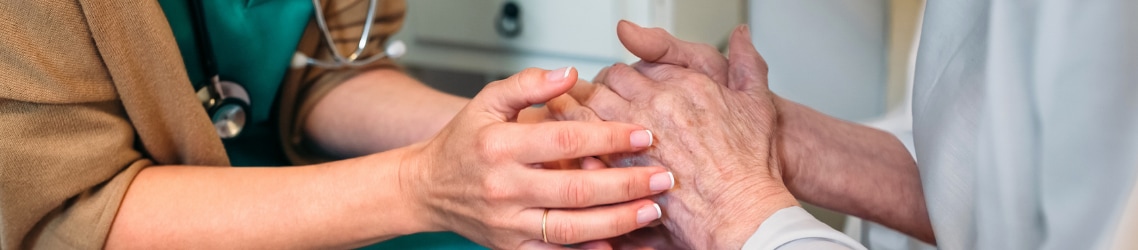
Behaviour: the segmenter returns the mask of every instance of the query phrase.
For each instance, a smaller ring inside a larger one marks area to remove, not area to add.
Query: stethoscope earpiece
[[[311,59],[302,53],[298,51],[296,52],[295,52],[292,58],[290,65],[291,68],[296,69],[302,68],[308,65],[310,63],[307,61]]]
[[[396,40],[389,44],[385,51],[386,56],[390,58],[395,59],[402,57],[407,52],[407,48],[405,44],[404,44],[402,40]]]

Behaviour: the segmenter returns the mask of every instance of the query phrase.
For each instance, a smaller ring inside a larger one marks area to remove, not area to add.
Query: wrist
[[[796,199],[787,191],[786,187],[778,183],[756,189],[757,199],[750,200],[755,202],[739,203],[745,206],[732,209],[727,209],[723,211],[739,211],[737,212],[728,212],[724,217],[729,219],[723,225],[714,228],[710,235],[711,239],[709,249],[740,249],[746,242],[770,216],[782,209],[789,207],[800,206]]]
[[[397,167],[390,169],[394,172],[395,180],[379,180],[387,188],[395,191],[399,198],[397,200],[402,204],[387,204],[391,207],[397,207],[402,209],[396,213],[403,215],[407,222],[408,228],[403,234],[411,234],[425,232],[443,231],[436,222],[436,218],[427,204],[424,200],[423,189],[429,185],[424,177],[429,169],[428,164],[430,160],[426,153],[425,143],[417,143],[405,147],[389,151],[393,154],[391,160],[398,162]]]
[[[772,161],[776,163],[781,177],[788,188],[793,184],[801,172],[799,167],[801,162],[798,153],[804,151],[807,147],[808,141],[813,139],[811,133],[804,133],[802,123],[804,107],[799,104],[772,94],[777,112],[777,121],[775,134],[772,138],[772,151],[771,153]]]

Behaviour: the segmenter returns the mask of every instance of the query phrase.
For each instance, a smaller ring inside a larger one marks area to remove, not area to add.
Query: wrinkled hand
[[[535,103],[543,103],[568,91],[577,79],[576,72],[570,68],[559,71],[529,69],[507,79],[491,83],[478,95],[436,136],[427,142],[415,146],[417,153],[405,160],[400,186],[408,192],[406,199],[420,206],[424,221],[429,221],[431,231],[452,230],[480,244],[498,249],[537,248],[556,248],[558,244],[569,244],[617,236],[647,225],[660,216],[653,202],[643,198],[663,191],[672,185],[672,177],[663,168],[655,167],[593,170],[550,170],[533,167],[539,163],[590,156],[641,150],[651,145],[642,126],[612,122],[563,121],[534,124],[515,123],[519,111]],[[552,208],[548,214],[546,228],[550,244],[542,243],[542,221],[545,208]]]
[[[626,155],[614,161],[615,165],[662,165],[672,170],[678,185],[658,199],[666,214],[663,223],[682,244],[702,249],[738,249],[764,220],[779,209],[797,205],[782,181],[773,135],[777,132],[776,97],[767,89],[766,64],[751,44],[749,30],[743,25],[735,31],[730,42],[730,61],[726,60],[709,46],[692,44],[678,40],[659,29],[644,29],[623,21],[618,27],[618,35],[629,50],[645,60],[631,67],[621,64],[614,65],[598,76],[592,92],[579,100],[605,120],[627,122],[644,125],[654,133],[656,142],[646,153]]]
[[[528,121],[536,122],[547,121],[603,121],[600,117],[588,107],[582,106],[577,99],[586,99],[594,91],[595,85],[585,81],[579,81],[569,93],[550,100],[547,105],[536,108],[532,107],[522,111],[523,114],[529,113]],[[681,249],[693,249],[674,239],[666,228],[656,221],[648,226],[636,230],[627,234],[601,241],[595,241],[582,245],[587,249],[651,249],[658,250]],[[590,157],[542,164],[545,169],[604,169],[610,167],[600,159],[612,162],[613,155]],[[523,118],[519,118],[520,123]]]

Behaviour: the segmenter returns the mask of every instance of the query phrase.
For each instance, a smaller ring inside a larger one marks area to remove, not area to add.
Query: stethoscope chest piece
[[[245,89],[240,85],[236,83],[228,81],[221,81],[214,77],[211,82],[200,88],[197,92],[200,101],[205,108],[218,135],[223,139],[228,139],[238,137],[244,130],[248,122],[251,118],[249,95]]]
[[[220,75],[209,34],[203,1],[190,1],[191,15],[194,25],[195,37],[201,64],[208,82],[196,90],[199,99],[205,108],[218,135],[223,139],[237,138],[247,127],[247,123],[251,123],[250,99],[247,90],[238,83],[220,80]],[[309,65],[326,68],[361,67],[383,58],[398,58],[406,52],[406,46],[400,41],[394,41],[381,53],[367,57],[362,57],[368,42],[376,15],[377,0],[368,0],[367,22],[365,22],[356,50],[347,56],[342,55],[336,47],[335,43],[323,14],[319,0],[312,0],[315,18],[332,56],[332,60],[327,61],[310,58],[299,52],[295,54],[291,64],[293,68],[301,68]]]

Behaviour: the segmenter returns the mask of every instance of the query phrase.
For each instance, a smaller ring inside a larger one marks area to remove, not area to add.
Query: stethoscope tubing
[[[345,58],[335,46],[334,40],[331,35],[319,0],[312,0],[317,24],[326,42],[330,48],[333,57],[331,62],[317,60],[310,57],[306,59],[306,64],[324,68],[337,68],[346,66],[351,67],[361,67],[385,57],[385,53],[381,53],[365,59],[359,60],[368,42],[376,13],[377,0],[369,0],[368,10],[366,16],[366,21],[355,51]]]

